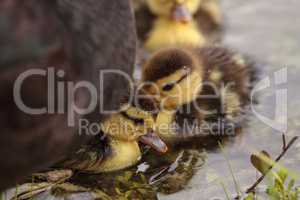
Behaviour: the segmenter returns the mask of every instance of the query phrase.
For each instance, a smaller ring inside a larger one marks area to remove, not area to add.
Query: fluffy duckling
[[[101,128],[104,134],[93,141],[94,142],[81,149],[72,156],[75,159],[70,159],[62,164],[73,169],[94,173],[109,172],[127,168],[137,163],[141,157],[141,151],[138,142],[141,142],[152,147],[157,151],[164,154],[167,150],[167,147],[163,141],[154,133],[155,129],[155,123],[151,113],[129,104],[123,106],[120,112],[112,115],[103,123],[101,124]]]
[[[207,42],[215,42],[220,38],[221,16],[217,0],[146,0],[144,6],[139,6],[136,12],[137,33],[140,39],[145,42],[144,46],[148,51],[152,52],[165,47],[182,45],[185,46],[198,46],[203,45]]]
[[[142,80],[147,83],[143,89],[149,94],[154,96],[156,100],[160,105],[161,111],[158,115],[156,121],[157,130],[164,139],[168,140],[179,135],[176,133],[183,135],[194,134],[185,125],[196,123],[201,130],[203,123],[209,126],[213,123],[217,123],[209,132],[221,131],[228,128],[236,128],[240,123],[244,115],[245,109],[250,102],[250,95],[251,87],[255,79],[256,71],[253,64],[244,57],[226,48],[214,46],[213,47],[193,48],[188,49],[180,48],[171,48],[162,50],[153,55],[144,66],[142,73]],[[172,127],[165,126],[170,124]],[[203,134],[202,130],[199,134]]]

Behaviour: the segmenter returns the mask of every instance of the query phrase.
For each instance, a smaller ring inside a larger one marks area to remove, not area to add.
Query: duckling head
[[[186,23],[192,20],[192,16],[198,9],[201,2],[201,0],[147,0],[146,2],[149,8],[152,13],[158,16],[172,19],[179,22]]]
[[[192,51],[186,49],[170,48],[168,49],[160,50],[150,58],[143,68],[142,75],[142,79],[144,84],[143,89],[146,93],[151,95],[159,104],[161,108],[169,110],[175,110],[180,106],[184,104],[189,103],[195,99],[202,88],[202,79],[203,75],[202,64],[200,60]]]
[[[179,46],[202,46],[207,42],[205,37],[200,31],[196,22],[193,18],[193,14],[197,11],[201,0],[147,0],[148,6],[153,13],[157,16],[152,28],[147,37],[144,45],[146,49],[150,52],[154,52],[158,50],[166,47]]]
[[[157,151],[161,153],[165,153],[168,149],[165,143],[161,140],[159,136],[155,134],[155,124],[154,119],[151,113],[136,106],[131,104],[126,104],[122,106],[122,107],[120,112],[111,115],[105,122],[101,124],[102,131],[106,134],[108,140],[108,144],[110,148],[110,153],[101,163],[100,168],[98,165],[97,170],[99,172],[105,172],[118,170],[123,169],[129,167],[133,165],[139,161],[141,157],[141,153],[140,148],[138,142],[141,142],[151,147]]]
[[[106,120],[102,125],[102,129],[105,134],[114,140],[137,143],[138,141],[148,145],[155,149],[157,151],[161,153],[165,153],[168,149],[164,142],[155,134],[155,123],[152,113],[131,104],[127,104],[121,107],[121,111],[113,115]]]

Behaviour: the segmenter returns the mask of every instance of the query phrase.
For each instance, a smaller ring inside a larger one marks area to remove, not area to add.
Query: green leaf
[[[132,195],[132,190],[130,190],[125,193],[125,198],[129,199],[128,198]]]
[[[101,190],[97,189],[94,191],[95,199],[108,200],[112,200],[112,198],[104,192]]]
[[[271,187],[268,188],[266,192],[267,193],[271,200],[281,200],[280,196],[281,197],[280,193],[276,188],[271,186]]]
[[[138,190],[141,194],[146,195],[147,194],[147,190],[140,188]]]
[[[290,191],[291,191],[295,184],[295,180],[293,179],[289,182],[287,190]]]
[[[255,194],[251,193],[249,195],[244,198],[244,200],[254,200],[254,195]]]
[[[282,183],[284,184],[288,176],[288,174],[287,170],[286,170],[282,168],[277,172],[277,173],[280,178]]]
[[[116,187],[115,190],[118,195],[122,195],[122,193],[119,188]]]
[[[300,188],[298,186],[295,190],[295,194],[294,192],[295,196],[295,200],[298,200],[300,192]]]
[[[58,196],[62,196],[73,193],[85,192],[89,191],[89,189],[76,185],[69,183],[64,183],[56,185],[51,188],[51,193],[55,196],[60,197]]]
[[[283,192],[284,190],[284,184],[280,178],[275,178],[274,181],[274,186],[278,191]]]
[[[128,181],[132,178],[133,174],[131,171],[126,171],[124,177],[125,181]]]

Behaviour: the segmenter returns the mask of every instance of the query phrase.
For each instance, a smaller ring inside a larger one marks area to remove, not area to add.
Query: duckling
[[[201,46],[208,42],[215,42],[220,39],[221,25],[221,16],[217,0],[146,0],[144,6],[140,6],[135,11],[136,16],[137,32],[141,41],[145,42],[144,46],[149,52],[153,52],[163,47],[183,45],[184,46]]]
[[[160,106],[161,110],[156,119],[156,127],[161,137],[166,140],[179,136],[176,132],[180,132],[181,136],[191,134],[185,125],[196,123],[198,128],[203,129],[202,125],[207,123],[208,127],[216,123],[210,132],[219,131],[229,128],[238,127],[243,118],[247,106],[250,102],[250,92],[257,73],[254,63],[247,58],[224,47],[210,46],[211,47],[193,48],[169,48],[161,50],[154,54],[143,67],[142,74],[142,81],[147,82],[143,90],[154,97]],[[203,130],[198,133],[203,135]],[[173,126],[171,128],[165,125]]]
[[[154,133],[155,127],[154,119],[150,113],[135,106],[129,104],[122,106],[121,111],[111,116],[100,125],[103,133],[101,137],[98,136],[92,143],[76,152],[75,155],[71,155],[72,159],[69,159],[63,163],[63,166],[82,171],[95,173],[108,172],[119,170],[129,167],[137,163],[141,157],[141,153],[138,141],[150,146],[159,152],[164,154],[167,150],[167,147],[163,141]]]

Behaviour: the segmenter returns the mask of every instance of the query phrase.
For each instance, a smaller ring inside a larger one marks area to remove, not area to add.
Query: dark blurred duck
[[[217,42],[220,38],[221,26],[222,21],[218,3],[218,0],[146,0],[146,3],[143,4],[135,0],[137,28],[139,39],[144,42],[144,46],[148,51],[152,52],[162,48],[173,46],[201,46],[207,43]]]
[[[58,81],[71,81],[75,83],[81,80],[87,80],[99,88],[99,70],[108,68],[121,70],[130,75],[134,64],[135,48],[135,37],[133,19],[129,2],[125,0],[107,1],[89,0],[85,1],[79,0],[28,0],[24,1],[12,0],[5,0],[0,2],[0,91],[0,133],[0,191],[22,180],[33,172],[46,168],[61,160],[69,153],[88,140],[91,136],[79,136],[77,124],[80,117],[84,117],[92,122],[98,122],[103,120],[103,116],[96,112],[86,116],[80,116],[75,113],[75,127],[68,127],[67,122],[67,111],[62,114],[52,114],[32,115],[22,112],[17,106],[13,98],[13,90],[14,82],[19,75],[27,70],[32,68],[45,70],[49,67],[54,67],[56,71],[60,69],[64,70],[65,76]],[[48,93],[47,76],[36,75],[28,77],[21,86],[21,97],[24,104],[33,108],[47,107],[47,97]],[[98,89],[99,94],[103,93],[109,100],[102,102],[105,109],[111,109],[120,105],[119,101],[127,84],[125,80],[110,75],[106,78],[103,90]],[[83,90],[78,90],[74,98],[74,103],[79,107],[83,108],[88,105],[89,97]],[[67,93],[65,99],[67,104]]]
[[[143,69],[142,80],[155,83],[154,85],[147,85],[144,89],[147,93],[155,96],[156,100],[160,105],[161,110],[156,119],[157,130],[162,138],[168,141],[178,139],[182,140],[186,136],[193,136],[196,134],[218,134],[201,132],[199,133],[192,133],[186,128],[192,128],[184,125],[197,125],[198,131],[204,123],[208,123],[206,128],[215,123],[222,123],[217,125],[222,129],[239,127],[250,102],[250,93],[256,77],[256,69],[253,63],[247,58],[224,47],[212,46],[213,47],[193,48],[188,49],[180,48],[171,48],[162,50],[153,55],[145,65]],[[215,131],[224,131],[222,130],[212,130]]]

